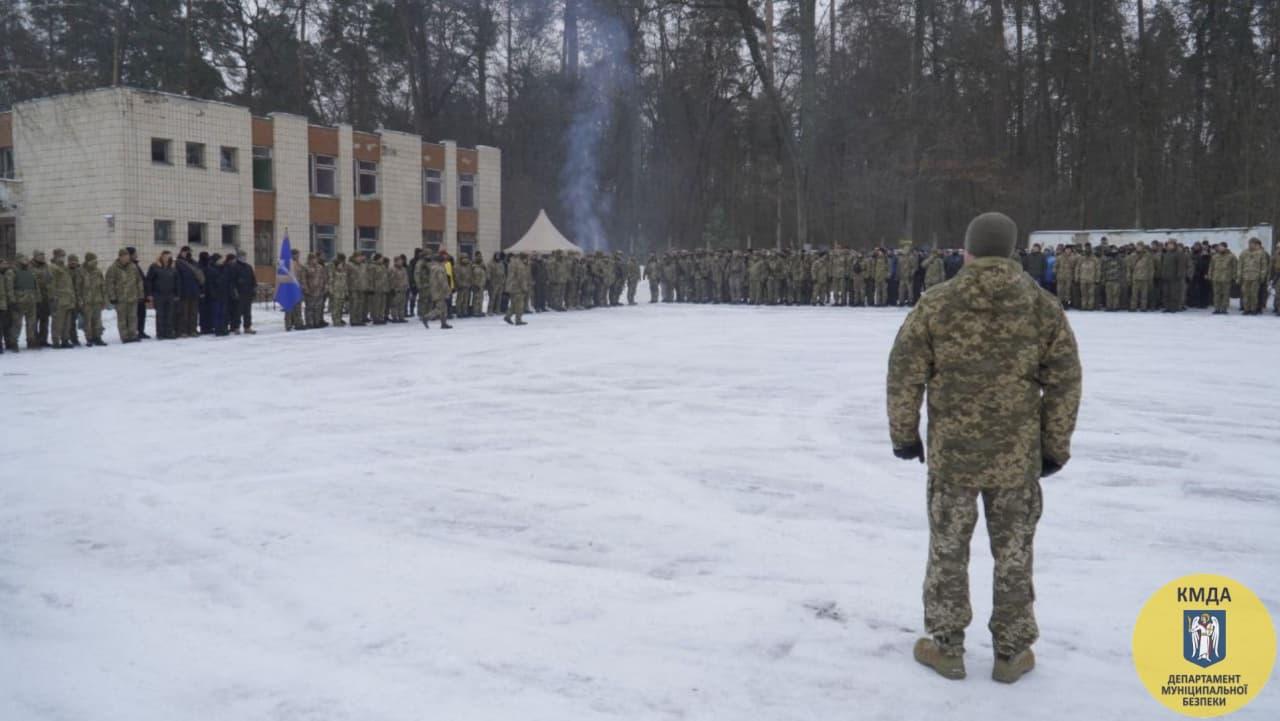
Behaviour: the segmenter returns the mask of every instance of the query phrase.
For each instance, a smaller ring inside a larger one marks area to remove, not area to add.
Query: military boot
[[[451,329],[454,327],[451,325],[447,323],[449,322],[445,321],[442,321],[442,325],[441,328],[444,329]]]
[[[429,330],[429,323],[427,318],[425,317],[421,317],[420,319],[422,324],[424,328]]]
[[[942,647],[932,638],[920,638],[916,643],[914,649],[914,657],[916,661],[931,668],[945,678],[957,680],[966,678],[963,655],[945,653]]]
[[[1034,669],[1035,665],[1034,653],[1029,648],[1011,657],[997,655],[993,668],[992,677],[997,682],[1012,684],[1017,681],[1024,675]]]

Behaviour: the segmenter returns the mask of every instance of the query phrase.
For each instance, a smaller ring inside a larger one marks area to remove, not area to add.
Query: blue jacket
[[[180,258],[175,264],[179,278],[179,296],[184,299],[191,298],[198,298],[201,294],[202,285],[197,274],[200,269],[195,265]]]
[[[1045,262],[1046,269],[1045,272],[1045,283],[1054,283],[1056,278],[1056,255],[1047,255]]]

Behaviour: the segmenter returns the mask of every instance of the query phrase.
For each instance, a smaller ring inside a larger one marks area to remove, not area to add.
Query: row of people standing
[[[643,272],[650,285],[650,302],[737,303],[757,305],[866,306],[912,305],[923,291],[956,275],[963,263],[963,257],[955,250],[888,249],[879,247],[867,252],[839,248],[829,251],[722,250],[674,251],[649,256]]]
[[[120,249],[114,262],[101,269],[96,253],[85,253],[83,265],[78,256],[56,248],[47,263],[43,251],[34,252],[30,260],[20,253],[12,264],[0,259],[0,351],[18,352],[19,338],[25,333],[27,349],[55,348],[60,349],[105,345],[101,317],[105,308],[114,307],[120,340],[128,344],[153,337],[145,333],[148,303],[156,309],[156,338],[169,339],[194,336],[202,332],[225,334],[241,330],[253,334],[251,309],[256,287],[252,267],[233,252],[224,255],[202,253],[199,264],[192,259],[190,249],[184,247],[176,257],[164,250],[145,272],[141,269],[134,247]]]
[[[1064,308],[1079,310],[1096,310],[1144,312],[1158,310],[1170,313],[1179,312],[1191,307],[1213,307],[1215,314],[1227,314],[1231,296],[1240,298],[1243,313],[1256,316],[1265,307],[1270,283],[1280,282],[1280,253],[1274,260],[1263,248],[1259,238],[1251,238],[1246,249],[1237,257],[1225,243],[1198,242],[1189,248],[1175,240],[1117,245],[1106,243],[1105,237],[1097,249],[1087,243],[1078,246],[1062,245],[1047,250],[1036,244],[1020,254],[1024,269],[1044,287],[1057,295]],[[1280,314],[1279,295],[1275,311]]]

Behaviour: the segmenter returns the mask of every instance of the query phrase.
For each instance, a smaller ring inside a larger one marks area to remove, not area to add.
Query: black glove
[[[896,457],[903,460],[907,460],[918,459],[921,464],[925,463],[924,447],[921,441],[916,441],[909,445],[900,447],[896,446],[893,448],[893,452]]]
[[[1042,465],[1041,478],[1045,478],[1051,476],[1061,470],[1063,466],[1055,461],[1045,456],[1042,456]]]
[[[117,301],[114,299],[112,299],[108,302],[113,306],[118,305]]]

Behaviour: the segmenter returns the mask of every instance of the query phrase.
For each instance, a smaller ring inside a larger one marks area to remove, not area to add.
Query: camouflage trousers
[[[1033,612],[1034,592],[1032,577],[1034,532],[1042,511],[1042,498],[1039,480],[1011,488],[967,488],[929,479],[928,506],[930,532],[929,557],[924,587],[925,628],[948,654],[962,654],[965,631],[972,619],[968,582],[968,569],[970,542],[978,517],[977,500],[981,497],[994,563],[994,608],[988,625],[996,652],[1004,656],[1012,656],[1030,647],[1038,639],[1038,629]]]
[[[1110,311],[1119,310],[1122,304],[1122,284],[1118,282],[1107,282],[1105,285],[1105,297],[1106,309]]]
[[[911,305],[914,301],[914,287],[911,280],[900,280],[898,287],[898,305]]]
[[[374,291],[366,294],[366,298],[365,303],[368,310],[371,322],[375,324],[385,324],[387,317],[387,296],[385,292]]]
[[[888,281],[887,280],[878,280],[874,281],[874,305],[878,307],[887,305],[888,301]]]
[[[1081,310],[1096,310],[1096,291],[1095,284],[1090,282],[1080,282],[1081,304]]]
[[[354,291],[350,296],[349,303],[350,321],[350,325],[355,326],[361,326],[367,323],[366,293],[362,291]]]
[[[1247,279],[1242,281],[1242,298],[1243,308],[1245,312],[1256,312],[1260,310],[1259,299],[1259,293],[1261,285],[1260,281],[1256,279],[1251,280]]]
[[[346,324],[343,318],[347,303],[346,297],[331,294],[329,297],[329,308],[333,326],[342,326]]]
[[[122,302],[115,305],[117,320],[117,328],[121,341],[131,340],[139,338],[136,309],[136,303],[132,302]]]
[[[1148,309],[1152,284],[1150,280],[1135,280],[1132,285],[1130,304],[1130,310],[1135,311],[1139,310],[1144,311]]]
[[[84,322],[84,329],[86,340],[101,340],[103,330],[103,326],[101,316],[103,308],[101,304],[93,303],[86,303],[83,308]]]
[[[1213,306],[1215,311],[1225,312],[1229,309],[1230,299],[1231,281],[1215,281],[1212,283],[1213,289]]]
[[[510,302],[505,317],[506,319],[515,318],[515,322],[520,323],[524,313],[527,294],[520,292],[512,292],[510,295]]]

